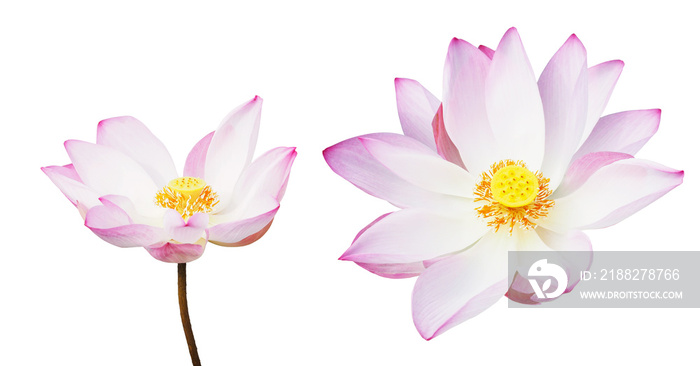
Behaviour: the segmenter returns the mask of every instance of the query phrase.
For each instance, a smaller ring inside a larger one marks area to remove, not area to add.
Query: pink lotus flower
[[[132,117],[118,117],[101,121],[98,126],[96,144],[75,140],[65,141],[65,147],[72,163],[64,166],[48,166],[41,169],[78,209],[87,227],[103,240],[120,247],[143,247],[155,258],[164,262],[185,263],[201,257],[207,241],[224,246],[243,246],[256,241],[268,230],[279,207],[296,153],[294,147],[281,147],[273,149],[252,161],[259,128],[262,98],[256,97],[227,114],[217,130],[208,134],[197,143],[187,157],[183,177],[179,177],[171,157],[164,145],[139,121]]]
[[[684,172],[632,157],[658,129],[660,110],[635,110],[601,116],[623,67],[622,61],[610,61],[588,68],[585,47],[573,34],[551,59],[537,81],[515,27],[507,31],[495,51],[483,46],[477,47],[455,37],[450,44],[445,65],[442,103],[415,80],[396,79],[398,113],[404,135],[385,133],[370,134],[345,140],[323,151],[327,163],[338,174],[365,192],[390,202],[401,210],[380,216],[361,231],[340,259],[354,262],[373,273],[390,278],[418,277],[412,296],[413,320],[421,336],[428,340],[485,310],[505,295],[518,302],[535,302],[519,276],[509,283],[506,273],[507,252],[520,250],[591,251],[590,239],[581,230],[606,227],[618,223],[682,183]],[[567,271],[577,271],[591,263],[571,263]],[[572,280],[566,291],[577,285]]]

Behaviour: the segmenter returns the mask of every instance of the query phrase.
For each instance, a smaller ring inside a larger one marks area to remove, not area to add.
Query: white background
[[[700,309],[508,309],[505,298],[485,312],[429,342],[422,340],[411,321],[410,298],[414,279],[392,280],[372,275],[352,263],[337,260],[359,230],[392,206],[363,193],[330,171],[321,155],[322,149],[349,137],[372,132],[400,132],[393,86],[394,77],[415,78],[440,97],[443,61],[452,36],[494,48],[507,28],[517,26],[537,75],[568,36],[575,32],[588,49],[589,65],[618,58],[627,63],[606,112],[660,107],[663,111],[660,130],[638,155],[687,172],[684,185],[615,227],[589,233],[596,250],[697,250],[699,190],[698,172],[698,58],[696,12],[673,2],[628,2],[634,6],[590,1],[569,5],[557,1],[534,4],[494,2],[348,2],[338,6],[330,2],[156,3],[120,1],[110,5],[74,1],[3,3],[0,10],[0,115],[2,126],[2,238],[0,254],[0,365],[188,365],[190,361],[179,318],[176,289],[176,265],[159,262],[140,249],[120,249],[101,241],[83,226],[77,211],[38,168],[69,163],[62,144],[65,139],[94,140],[98,120],[130,114],[144,122],[167,146],[180,169],[194,142],[215,128],[228,111],[258,94],[265,100],[257,155],[276,146],[298,146],[298,154],[282,206],[269,232],[255,244],[241,248],[224,248],[209,244],[203,257],[188,265],[190,310],[202,361],[206,365],[267,365],[580,364],[690,364],[696,358]]]

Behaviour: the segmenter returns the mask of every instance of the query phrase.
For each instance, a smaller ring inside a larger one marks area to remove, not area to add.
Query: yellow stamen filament
[[[161,207],[175,210],[182,215],[183,219],[186,220],[196,213],[202,212],[206,213],[211,211],[215,205],[219,203],[217,194],[202,179],[191,177],[180,177],[172,180],[162,189],[155,195],[155,204]]]
[[[493,227],[496,232],[503,226],[507,226],[511,235],[516,225],[526,230],[533,229],[536,225],[531,221],[546,216],[550,208],[554,205],[554,201],[545,199],[552,193],[548,186],[549,179],[544,177],[540,172],[531,172],[522,161],[502,160],[492,165],[488,171],[482,173],[481,180],[474,189],[475,202],[484,202],[482,206],[476,208],[477,215],[487,220],[488,226]]]

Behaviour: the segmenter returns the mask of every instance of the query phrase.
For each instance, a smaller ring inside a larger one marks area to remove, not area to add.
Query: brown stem
[[[180,312],[182,322],[193,366],[201,366],[195,341],[190,321],[186,293],[186,263],[178,263],[178,293]]]

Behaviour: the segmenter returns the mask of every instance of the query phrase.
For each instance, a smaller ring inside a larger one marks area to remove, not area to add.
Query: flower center
[[[499,203],[508,207],[520,207],[525,206],[534,201],[539,190],[539,183],[537,177],[530,171],[526,168],[515,165],[510,165],[500,169],[493,175],[490,186],[493,198]]]
[[[182,177],[171,180],[164,188],[157,192],[155,199],[155,204],[161,207],[175,210],[182,215],[183,219],[186,220],[196,213],[203,212],[210,212],[218,202],[218,195],[201,179],[193,177]]]
[[[508,227],[511,234],[516,225],[526,230],[532,229],[537,225],[531,221],[547,215],[550,208],[554,205],[554,201],[545,199],[552,193],[548,186],[549,179],[544,177],[540,172],[531,172],[522,161],[503,160],[493,164],[488,171],[482,173],[481,178],[474,189],[475,201],[484,204],[476,208],[477,216],[486,219],[488,226],[493,227],[496,233],[504,225]]]

